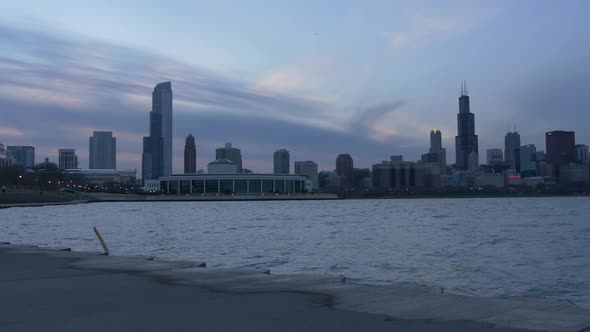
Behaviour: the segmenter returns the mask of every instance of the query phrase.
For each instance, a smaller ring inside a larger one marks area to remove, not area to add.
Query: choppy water
[[[97,225],[114,255],[135,254],[154,255],[161,258],[206,261],[209,266],[258,267],[270,268],[275,273],[305,273],[342,275],[362,283],[388,283],[411,282],[441,285],[451,292],[489,296],[494,295],[531,295],[572,300],[583,307],[590,307],[590,198],[495,198],[489,199],[347,200],[343,201],[201,202],[108,203],[0,210],[0,241],[51,246],[67,246],[77,250],[101,250],[91,228]]]

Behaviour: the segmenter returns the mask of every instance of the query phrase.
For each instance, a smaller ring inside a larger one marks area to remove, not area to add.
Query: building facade
[[[220,158],[213,161],[208,164],[208,174],[235,174],[240,173],[238,165],[234,162],[228,159],[224,158]]]
[[[289,174],[290,172],[290,155],[288,150],[284,149],[279,149],[281,150],[276,150],[273,154],[273,173],[278,174]]]
[[[455,139],[456,151],[456,160],[455,167],[460,170],[467,170],[469,166],[469,159],[472,153],[478,154],[478,137],[475,133],[475,127],[474,114],[470,112],[470,103],[465,82],[464,84],[463,82],[461,91],[461,95],[459,98],[459,113],[457,116],[458,133]]]
[[[530,145],[525,145],[520,147],[519,151],[520,155],[520,171],[521,177],[533,177],[537,175],[536,145],[532,144],[528,144]]]
[[[429,155],[436,155],[436,160],[440,165],[442,171],[446,166],[446,149],[442,147],[442,132],[438,129],[433,129],[430,133],[430,144]],[[428,157],[426,158],[432,159],[432,157]]]
[[[318,166],[315,162],[311,161],[296,161],[294,164],[294,174],[304,176],[308,178],[310,182],[310,191],[318,191],[319,187],[318,180]]]
[[[336,175],[340,180],[340,185],[344,187],[349,187],[352,185],[353,171],[353,160],[350,154],[339,154],[336,159]]]
[[[304,176],[284,174],[266,174],[244,173],[238,173],[236,174],[207,174],[175,175],[160,178],[160,190],[164,193],[169,194],[192,195],[208,195],[231,194],[253,195],[278,194],[290,194],[303,193],[305,190],[305,181],[308,179]]]
[[[579,162],[586,162],[590,161],[589,154],[589,150],[588,145],[582,144],[576,144],[576,161]]]
[[[516,172],[520,165],[517,161],[519,154],[518,150],[521,146],[521,142],[519,133],[515,131],[516,132],[508,132],[505,136],[505,161],[509,164],[511,169]]]
[[[136,169],[130,170],[102,169],[67,169],[66,174],[78,176],[81,182],[89,184],[98,185],[102,185],[115,183],[122,184],[135,184],[136,180]]]
[[[216,159],[227,159],[237,164],[238,166],[238,172],[243,172],[243,170],[241,150],[237,148],[232,147],[232,143],[225,143],[225,146],[222,148],[217,148],[216,151]]]
[[[110,131],[94,131],[93,136],[89,138],[89,169],[116,169],[116,139]]]
[[[24,165],[27,168],[31,168],[35,166],[35,148],[32,146],[6,146],[6,159],[12,160],[13,163]]]
[[[487,155],[486,161],[488,165],[497,164],[497,163],[501,163],[504,161],[502,149],[498,148],[492,148],[494,149],[489,149],[486,151]]]
[[[58,157],[58,167],[61,169],[69,170],[70,169],[78,169],[78,158],[75,152],[75,149],[59,149],[58,152],[59,156]]]
[[[559,177],[559,166],[575,162],[576,158],[575,133],[571,131],[553,131],[545,133],[546,143],[546,162],[552,166],[553,176]]]
[[[196,165],[196,146],[195,139],[191,133],[185,138],[184,157],[184,174],[193,174],[197,172]]]

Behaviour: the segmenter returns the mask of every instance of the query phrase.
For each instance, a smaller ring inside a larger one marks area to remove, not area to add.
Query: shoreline
[[[320,298],[323,305],[319,306],[308,298],[300,309],[305,314],[293,320],[293,324],[303,324],[299,319],[317,314],[316,309],[330,322],[330,313],[354,316],[360,321],[380,322],[369,330],[392,329],[391,324],[399,324],[400,330],[431,331],[472,331],[493,325],[500,331],[583,331],[590,328],[590,310],[581,308],[567,301],[532,297],[498,298],[468,296],[444,293],[440,287],[406,284],[381,286],[350,283],[343,277],[332,277],[313,275],[273,275],[271,270],[263,270],[228,268],[209,268],[203,262],[169,261],[137,256],[103,256],[97,253],[68,251],[68,248],[56,249],[0,243],[0,259],[7,273],[0,277],[0,282],[17,282],[29,294],[34,289],[34,296],[27,301],[27,297],[17,300],[23,307],[19,310],[35,305],[33,301],[59,301],[53,293],[47,294],[47,283],[56,282],[64,287],[75,287],[76,283],[90,275],[96,280],[79,286],[86,290],[85,297],[79,297],[69,289],[75,305],[90,306],[95,296],[99,301],[110,286],[122,290],[117,282],[124,284],[136,284],[141,279],[143,287],[127,297],[118,294],[117,301],[141,302],[141,294],[161,294],[150,298],[157,311],[175,304],[165,295],[174,290],[176,286],[183,286],[185,294],[205,288],[209,296],[204,304],[206,308],[218,302],[220,294],[231,294],[234,301],[254,301],[250,304],[264,309],[267,302],[257,299],[258,295],[274,294],[273,301],[278,301],[277,308],[294,314],[291,305],[295,306],[293,296],[305,294],[316,299]],[[271,330],[280,328],[263,309],[261,319],[255,324],[271,324]],[[203,300],[200,296],[186,298],[184,303],[189,306]],[[44,324],[29,315],[26,321],[30,324]],[[13,303],[16,299],[6,295],[0,302]],[[133,323],[132,316],[123,315],[120,320]],[[240,311],[237,306],[229,311],[233,314]],[[224,302],[216,311],[223,311],[226,306]],[[304,329],[305,325],[295,325],[295,330]],[[96,290],[89,295],[86,286]],[[425,330],[411,328],[415,324]],[[0,303],[0,324],[3,311]],[[326,305],[330,310],[326,312],[321,311]],[[191,312],[192,317],[200,312]],[[118,280],[102,283],[114,278]],[[248,312],[255,309],[241,309]],[[337,323],[343,316],[332,322]],[[125,306],[122,310],[132,310]],[[66,311],[60,315],[70,315]],[[64,291],[58,287],[55,291]],[[370,320],[379,317],[376,321]]]

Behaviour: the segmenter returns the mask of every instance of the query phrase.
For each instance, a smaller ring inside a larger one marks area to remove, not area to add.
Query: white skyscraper
[[[318,191],[318,166],[315,162],[311,161],[296,161],[294,165],[294,173],[298,175],[303,175],[307,177],[311,182],[311,191]]]
[[[116,169],[116,138],[112,136],[112,132],[108,131],[94,131],[93,136],[89,138],[89,169]]]

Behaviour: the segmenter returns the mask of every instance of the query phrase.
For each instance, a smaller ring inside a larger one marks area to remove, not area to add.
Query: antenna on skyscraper
[[[465,83],[465,88],[464,89],[465,95],[468,95],[468,91],[466,81],[465,79],[464,83],[465,81],[464,85]]]

